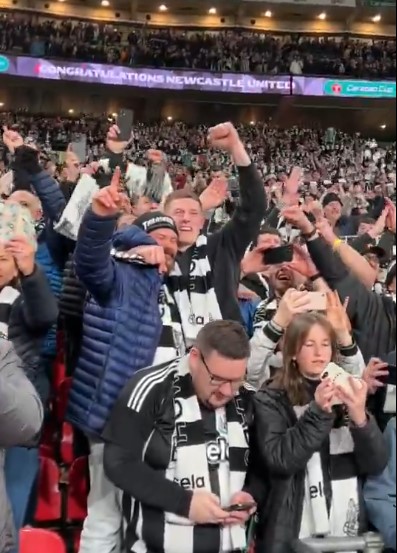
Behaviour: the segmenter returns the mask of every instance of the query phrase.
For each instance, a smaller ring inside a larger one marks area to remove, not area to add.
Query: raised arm
[[[231,156],[238,169],[240,188],[240,202],[235,211],[232,218],[223,228],[216,239],[221,239],[233,251],[237,261],[241,261],[248,246],[258,236],[262,220],[266,210],[266,198],[262,180],[255,166],[252,162],[236,130],[231,123],[225,123],[210,130],[209,139],[211,146],[227,151]]]
[[[29,330],[38,331],[45,331],[57,322],[58,313],[57,300],[52,291],[49,283],[45,275],[35,262],[35,250],[32,244],[25,237],[21,236],[15,238],[6,244],[6,250],[13,255],[19,274],[19,279],[21,295],[21,305],[23,321]]]
[[[41,202],[43,208],[44,216],[51,221],[57,221],[62,213],[66,206],[66,201],[56,180],[51,177],[47,172],[43,170],[39,162],[39,152],[35,148],[25,145],[21,136],[18,132],[5,128],[3,135],[3,141],[11,153],[15,155],[14,160],[14,166],[18,172],[26,175],[26,179],[34,188]]]

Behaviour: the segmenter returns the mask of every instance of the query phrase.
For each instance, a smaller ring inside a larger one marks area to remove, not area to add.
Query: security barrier
[[[369,533],[360,537],[354,538],[334,538],[312,539],[303,540],[298,542],[294,545],[294,549],[295,553],[339,553],[357,551],[361,551],[364,553],[382,553],[384,548],[384,544],[381,537],[377,534],[373,533]]]

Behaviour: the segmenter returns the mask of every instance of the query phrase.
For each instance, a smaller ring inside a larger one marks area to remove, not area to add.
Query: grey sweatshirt
[[[11,343],[5,340],[0,340],[0,553],[6,553],[10,551],[13,545],[14,531],[11,513],[6,494],[4,475],[4,466],[5,448],[16,446],[29,446],[40,431],[43,419],[43,408],[40,400],[33,386],[27,378],[22,367],[22,363],[15,352]]]

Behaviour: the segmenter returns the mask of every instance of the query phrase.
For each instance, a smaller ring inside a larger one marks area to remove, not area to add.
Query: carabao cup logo
[[[8,58],[4,56],[0,55],[0,73],[5,72],[7,72],[10,66],[10,63]]]

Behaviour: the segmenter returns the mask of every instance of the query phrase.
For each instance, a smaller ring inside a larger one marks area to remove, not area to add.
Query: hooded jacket
[[[11,512],[7,498],[4,477],[4,464],[5,448],[27,445],[31,443],[40,430],[43,419],[43,408],[39,398],[33,386],[25,376],[21,361],[16,354],[14,349],[10,342],[0,339],[0,553],[7,553],[13,550],[14,540],[14,531]]]
[[[158,299],[162,281],[157,268],[116,260],[111,257],[111,248],[126,251],[138,245],[156,245],[153,239],[135,226],[115,233],[117,217],[97,217],[90,208],[84,216],[80,230],[75,253],[76,274],[88,291],[83,320],[83,333],[80,353],[73,379],[67,415],[69,421],[93,438],[99,438],[115,402],[124,386],[136,371],[151,364],[161,336],[162,326],[158,304]]]

